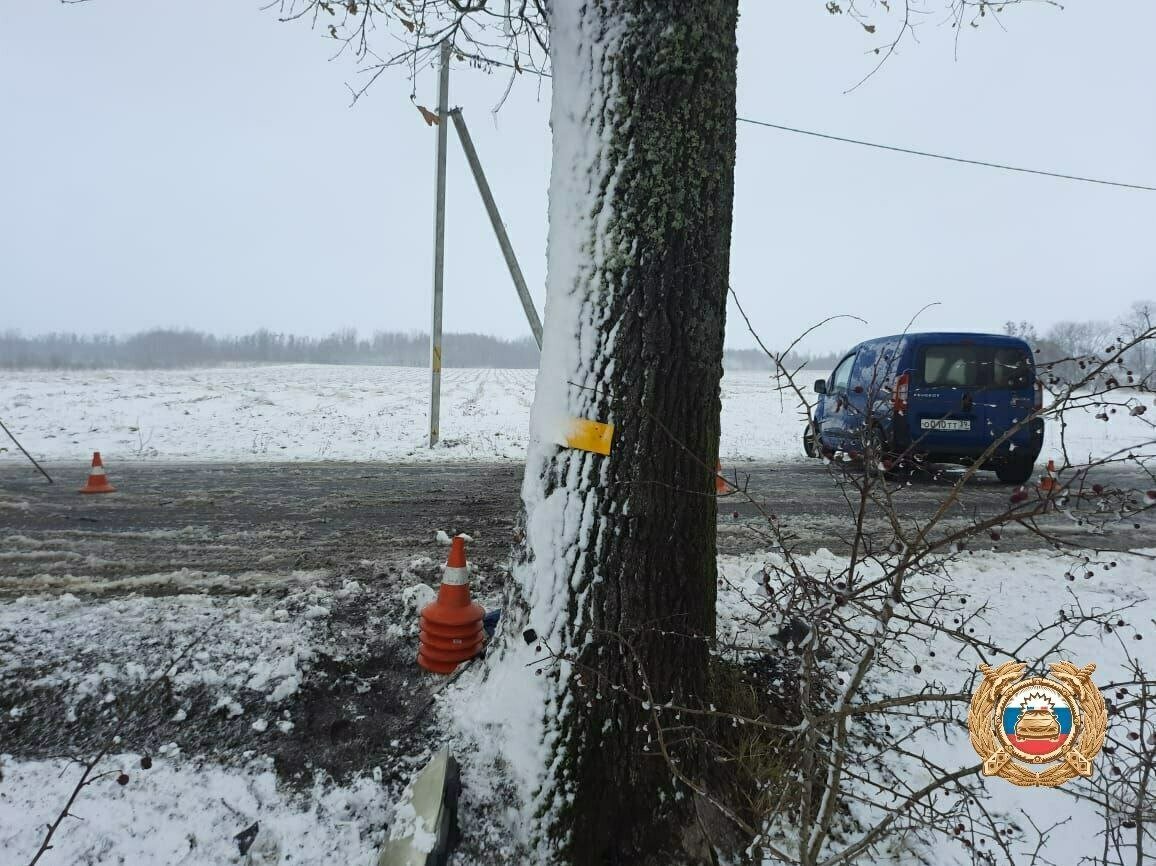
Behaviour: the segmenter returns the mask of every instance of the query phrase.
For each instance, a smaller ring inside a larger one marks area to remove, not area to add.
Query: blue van
[[[1000,335],[964,333],[922,333],[884,337],[860,343],[840,361],[828,379],[814,382],[819,399],[804,435],[804,447],[809,457],[831,456],[838,452],[858,455],[868,452],[881,455],[882,468],[922,463],[974,464],[1000,438],[1019,425],[986,459],[982,468],[994,470],[1002,482],[1023,483],[1029,479],[1043,443],[1043,418],[1028,418],[1042,406],[1042,384],[1037,378],[1031,349],[1023,339]]]

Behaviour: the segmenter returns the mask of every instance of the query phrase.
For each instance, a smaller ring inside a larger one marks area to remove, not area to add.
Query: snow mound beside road
[[[316,621],[308,616],[318,596],[317,590],[307,590],[265,606],[248,597],[230,598],[183,594],[167,598],[133,597],[83,603],[73,595],[21,597],[0,606],[0,693],[14,693],[22,689],[50,689],[65,697],[71,714],[80,700],[93,697],[116,700],[156,679],[187,647],[193,647],[170,676],[175,695],[202,686],[227,707],[247,692],[259,692],[269,703],[276,703],[293,693],[314,655],[310,639]]]
[[[279,784],[270,759],[260,759],[243,768],[227,768],[159,757],[148,771],[140,768],[139,755],[110,755],[96,770],[113,774],[87,787],[73,808],[77,820],[66,821],[53,841],[53,850],[45,862],[77,864],[127,863],[134,864],[277,864],[285,861],[281,852],[290,852],[293,863],[364,863],[383,838],[388,802],[387,790],[367,776],[338,787],[319,774],[309,791],[296,795]],[[0,860],[19,864],[30,860],[42,841],[46,825],[55,819],[81,774],[81,767],[63,760],[15,761],[0,754]],[[240,856],[236,835],[256,822],[260,825],[247,858]],[[126,785],[118,785],[114,778],[122,770],[129,777]]]

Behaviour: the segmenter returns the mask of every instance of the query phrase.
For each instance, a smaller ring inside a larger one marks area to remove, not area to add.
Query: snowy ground
[[[0,864],[28,863],[80,776],[82,767],[68,757],[87,757],[110,745],[109,755],[95,769],[100,778],[81,793],[44,864],[368,864],[388,829],[388,807],[416,769],[430,757],[427,708],[431,682],[414,667],[412,650],[416,603],[431,598],[438,567],[428,560],[415,560],[409,569],[360,582],[319,572],[284,572],[223,585],[195,572],[171,575],[156,587],[143,581],[100,598],[67,592],[27,595],[0,603]],[[243,857],[235,837],[255,822],[260,825],[253,851]],[[115,741],[108,740],[119,716],[129,718]],[[167,681],[159,688],[148,687],[167,671]]]
[[[1046,656],[1049,662],[1066,659],[1081,666],[1094,661],[1096,685],[1132,680],[1125,651],[1144,659],[1144,643],[1156,639],[1156,564],[1149,550],[1093,556],[1087,568],[1094,576],[1071,583],[1064,578],[1074,561],[1046,551],[1007,553],[978,551],[948,566],[946,578],[921,578],[919,584],[928,587],[947,585],[958,597],[961,620],[982,604],[991,605],[986,615],[967,620],[977,636],[997,646],[1013,648],[1077,603],[1090,612],[1119,610],[1124,625],[1105,635],[1089,625],[1057,651],[1053,649],[1054,631],[1025,645],[1020,660]],[[985,805],[1009,829],[1008,845],[1021,862],[1064,864],[1095,862],[1104,854],[1104,820],[1093,804],[1070,797],[1075,781],[1060,789],[1022,789],[996,777],[980,783],[988,798]],[[939,686],[944,691],[969,691],[979,661],[999,663],[1007,659],[984,659],[941,632],[928,642],[919,631],[905,639],[901,657],[909,674],[876,678],[865,700],[915,692],[924,684]],[[968,833],[957,837],[946,831],[931,840],[900,840],[862,863],[910,863],[917,857],[937,866],[973,864],[977,855]],[[919,732],[907,747],[950,771],[976,764],[979,760],[966,735],[966,706],[956,704],[953,729]],[[752,561],[723,563],[723,571],[736,581],[719,613],[749,634],[750,627],[742,618],[745,604],[734,596],[738,587],[749,597],[758,590]],[[919,788],[932,777],[912,761],[890,761],[910,790]],[[845,560],[819,550],[808,563],[810,569],[841,567]],[[1101,753],[1094,772],[1107,776],[1113,760]],[[868,802],[877,802],[881,794],[872,788],[861,791]],[[1038,853],[1034,854],[1040,841],[1030,824],[1048,832]],[[1123,735],[1114,719],[1109,733]],[[869,820],[868,810],[858,807],[858,816]]]
[[[412,666],[414,602],[439,576],[426,513],[440,513],[451,531],[483,529],[486,604],[495,605],[509,533],[485,509],[508,511],[497,490],[517,491],[516,477],[484,480],[472,499],[432,462],[507,461],[504,473],[525,455],[532,371],[446,370],[440,448],[424,448],[428,373],[410,368],[286,366],[171,372],[8,373],[0,381],[0,416],[37,456],[80,468],[97,448],[110,461],[168,474],[160,490],[129,470],[112,472],[123,493],[97,501],[23,482],[0,505],[0,863],[26,864],[80,772],[65,756],[93,754],[116,711],[211,621],[212,638],[190,655],[98,769],[128,773],[123,787],[111,776],[86,789],[44,864],[368,863],[386,828],[391,800],[441,736],[452,735],[466,766],[465,830],[476,843],[498,851],[511,839],[502,823],[469,811],[470,805],[500,801],[511,777],[493,772],[493,725],[509,714],[474,691],[474,671],[461,678],[461,689],[435,698],[448,725],[436,732],[414,727],[427,708],[431,686]],[[1002,612],[981,622],[994,641],[1014,644],[1039,621],[1052,622],[1069,589],[1090,607],[1135,604],[1120,635],[1084,634],[1069,646],[1071,659],[1098,663],[1097,683],[1120,676],[1123,636],[1134,650],[1156,639],[1156,565],[1145,556],[1111,553],[1119,566],[1074,584],[1063,581],[1064,561],[1044,551],[979,551],[952,567],[953,586],[971,600],[1000,599]],[[794,521],[835,538],[847,528],[812,476],[824,474],[817,461],[801,467],[800,420],[763,373],[728,374],[723,385],[723,458],[728,463],[759,459],[774,463],[762,488]],[[1062,793],[1018,790],[999,779],[986,782],[992,809],[1017,821],[1024,810],[1042,827],[1071,818],[1051,833],[1044,854],[1055,865],[1101,850],[1095,814]],[[1107,425],[1082,412],[1069,418],[1068,443],[1074,457],[1106,452],[1149,437],[1141,422],[1120,416]],[[352,463],[333,484],[274,461],[421,461],[397,470],[434,476],[423,510],[412,503],[413,489]],[[756,592],[761,555],[721,556],[720,628],[736,627],[745,617],[744,594]],[[945,637],[931,659],[919,645],[923,679],[959,689],[970,680],[978,659],[957,656]],[[967,739],[959,731],[918,744],[945,766],[975,763]],[[955,840],[938,839],[918,850],[927,863],[971,863],[971,853]],[[264,527],[251,514],[258,486],[284,497],[264,510],[286,524]],[[1156,538],[1148,525],[1118,537],[1118,546],[1153,548]],[[254,853],[242,857],[234,837],[256,821],[261,825]],[[903,492],[903,508],[936,496],[939,488],[928,484]],[[374,535],[345,521],[353,513],[372,515],[382,531]],[[812,567],[838,566],[840,556],[819,549],[805,557]],[[520,747],[509,770],[531,772],[533,751]],[[267,477],[224,464],[241,460],[275,468]],[[881,695],[911,686],[882,679],[872,686]],[[869,862],[913,862],[910,852],[897,851]],[[1035,842],[1026,832],[1011,841],[1028,855]],[[398,510],[415,513],[421,526],[404,526]],[[185,461],[211,461],[196,471],[176,464]],[[10,451],[0,457],[8,467],[23,459]],[[1001,494],[973,484],[976,497]]]
[[[286,785],[277,746],[307,723],[295,702],[306,681],[336,677],[322,664],[379,635],[392,635],[408,647],[413,602],[383,606],[371,587],[310,573],[281,575],[282,589],[238,597],[205,594],[194,580],[187,588],[196,594],[83,599],[67,593],[26,596],[0,605],[0,682],[5,714],[31,718],[38,709],[12,697],[49,687],[60,700],[60,714],[50,725],[68,730],[77,704],[87,708],[78,722],[98,731],[108,726],[101,709],[130,694],[211,624],[211,639],[195,650],[172,678],[172,693],[154,730],[135,732],[100,765],[100,772],[115,771],[85,791],[45,863],[258,864],[369,864],[383,837],[397,788],[430,752],[399,743],[384,786],[377,768],[335,780],[324,769],[305,767],[297,784]],[[973,623],[995,643],[1014,644],[1071,602],[1059,589],[1069,587],[1086,608],[1123,608],[1127,626],[1113,635],[1085,633],[1068,645],[1063,657],[1096,664],[1098,684],[1124,678],[1123,647],[1139,648],[1135,635],[1156,639],[1156,564],[1151,550],[1105,555],[1093,561],[1094,578],[1071,584],[1063,579],[1069,563],[1045,551],[999,552],[979,550],[950,567],[951,586],[968,600],[1001,599],[999,611]],[[474,842],[498,852],[512,840],[501,823],[469,811],[471,806],[492,805],[508,777],[494,771],[493,723],[510,719],[503,707],[521,686],[516,681],[478,693],[476,672],[468,672],[457,689],[438,697],[457,753],[465,762],[467,792],[462,822]],[[60,757],[13,758],[0,749],[0,862],[25,863],[79,776],[79,768]],[[1019,789],[996,778],[985,782],[989,810],[1026,829],[1025,813],[1041,828],[1067,821],[1049,833],[1040,861],[1066,865],[1101,851],[1100,820],[1093,809],[1060,791]],[[748,599],[759,597],[763,556],[721,556],[720,632],[742,633],[747,642],[768,641],[772,626],[752,627]],[[923,664],[920,679],[952,690],[966,687],[979,659],[958,655],[951,639],[940,636],[933,645],[910,645],[911,661]],[[870,863],[972,863],[972,851],[945,835],[928,845],[913,843],[857,862]],[[948,769],[972,764],[977,760],[962,729],[943,737],[925,735],[914,745]],[[207,714],[230,726],[216,755],[196,724]],[[248,858],[240,856],[234,836],[257,821],[261,843]],[[843,558],[822,549],[802,558],[812,570],[839,569]],[[1035,849],[1035,836],[1029,830],[1008,839],[1025,857]],[[508,772],[534,759],[532,749],[503,755]],[[913,683],[879,680],[872,689],[879,694],[911,689]],[[361,629],[350,626],[350,610],[370,609]],[[408,573],[399,583],[413,587],[422,581]],[[149,770],[139,766],[142,753],[153,759]],[[113,777],[122,770],[130,779],[123,787]],[[61,739],[59,753],[68,754],[69,740]],[[921,769],[909,768],[916,786]],[[1025,580],[1039,591],[1023,592]]]
[[[1117,610],[1126,624],[1105,635],[1086,627],[1053,655],[1045,638],[1028,644],[1022,653],[1025,660],[1044,653],[1053,661],[1067,659],[1082,665],[1095,661],[1097,685],[1130,680],[1124,649],[1139,652],[1142,638],[1156,640],[1156,549],[1092,557],[1093,578],[1071,584],[1063,576],[1072,562],[1045,551],[977,551],[950,565],[948,581],[962,601],[960,612],[994,600],[990,614],[970,620],[978,636],[1000,646],[1015,646],[1077,601],[1088,610]],[[997,777],[981,782],[985,806],[1007,830],[1007,842],[1017,862],[1071,866],[1103,855],[1103,819],[1092,804],[1069,796],[1074,782],[1061,789],[1020,789]],[[539,756],[532,751],[496,752],[493,745],[506,739],[520,743],[532,726],[510,704],[534,687],[518,681],[517,673],[509,673],[500,701],[479,689],[480,676],[473,672],[464,677],[457,694],[445,703],[445,716],[459,731],[459,752],[464,756],[467,803],[501,797],[494,780],[533,778]],[[980,658],[942,633],[929,642],[916,633],[902,643],[899,658],[921,672],[900,678],[876,675],[861,697],[864,702],[918,691],[923,684],[934,684],[949,692],[970,690]],[[720,557],[719,634],[751,646],[770,646],[778,624],[752,625],[752,600],[763,596],[760,578],[765,558],[760,556]],[[970,834],[956,835],[947,827],[929,838],[899,838],[857,858],[854,863],[874,866],[915,863],[954,866],[983,862],[984,848],[966,847]],[[956,725],[944,735],[940,730],[919,732],[906,746],[950,771],[975,765],[979,760],[966,735],[966,705],[958,704],[954,711]],[[892,758],[887,763],[913,791],[932,778],[917,763]],[[845,568],[846,558],[821,549],[798,560],[814,573]],[[511,851],[526,824],[515,821],[504,833],[489,828],[492,837]],[[789,851],[791,828],[782,828],[774,843]],[[1096,761],[1096,774],[1108,774],[1111,760],[1103,753]],[[856,817],[869,822],[873,816],[869,808],[854,806]],[[865,788],[860,794],[870,802],[880,802],[880,792]],[[1030,824],[1047,831],[1042,844]],[[920,578],[929,587],[942,579]],[[779,860],[767,860],[764,866],[779,866]],[[902,717],[892,717],[892,724],[902,724]],[[1006,862],[997,851],[996,862]]]
[[[57,461],[84,461],[97,449],[110,460],[226,461],[287,460],[473,461],[522,460],[525,456],[535,370],[448,369],[443,372],[440,446],[427,448],[429,373],[419,368],[364,366],[288,365],[171,371],[6,372],[0,380],[0,416],[35,457]],[[778,391],[767,373],[733,372],[724,376],[721,451],[724,462],[799,460],[803,424],[796,405]],[[1072,414],[1068,436],[1073,458],[1106,451],[1118,439],[1140,432],[1140,421],[1121,417],[1108,425],[1083,412]],[[801,380],[808,384],[825,372],[803,371]],[[1054,455],[1054,430],[1045,457]]]
[[[385,788],[367,776],[342,787],[320,778],[304,793],[287,792],[279,783],[269,760],[255,757],[239,768],[225,768],[200,761],[156,759],[149,770],[141,770],[139,754],[113,754],[97,770],[127,773],[129,781],[122,787],[110,776],[90,787],[74,809],[77,819],[69,821],[41,863],[86,866],[109,864],[246,864],[269,866],[281,863],[326,864],[370,864],[369,849],[382,840],[388,797]],[[0,850],[6,863],[25,864],[39,846],[44,824],[55,818],[80,773],[78,766],[59,760],[2,762],[3,784],[0,788]],[[242,856],[235,837],[257,822],[259,828],[252,849]]]

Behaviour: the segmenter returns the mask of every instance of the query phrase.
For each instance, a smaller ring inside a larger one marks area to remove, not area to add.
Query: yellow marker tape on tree
[[[571,419],[566,434],[564,444],[568,447],[604,455],[609,455],[614,431],[614,425],[583,419]]]

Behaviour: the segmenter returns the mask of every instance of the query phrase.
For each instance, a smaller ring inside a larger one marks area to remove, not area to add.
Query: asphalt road
[[[0,471],[0,594],[26,591],[64,574],[90,576],[95,583],[183,569],[239,575],[325,568],[347,573],[392,568],[423,555],[439,561],[445,551],[434,540],[436,530],[471,534],[471,561],[496,581],[504,572],[519,506],[521,466],[510,464],[365,464],[361,463],[127,464],[108,467],[116,495],[79,496],[87,467],[49,466],[58,483],[49,485],[28,466],[7,459]],[[728,471],[751,496],[739,493],[720,500],[718,538],[720,553],[734,554],[766,549],[766,514],[774,514],[799,550],[846,550],[854,522],[854,494],[841,473],[812,460],[792,464],[743,464]],[[1156,521],[1147,515],[1120,523],[1101,533],[1064,515],[1051,515],[1040,524],[1054,538],[1107,550],[1156,546]],[[990,473],[979,473],[949,510],[937,531],[946,533],[1007,509],[1012,488],[997,482]],[[939,478],[919,476],[897,490],[893,498],[901,519],[910,526],[935,514],[959,472],[946,469]],[[1121,469],[1104,469],[1093,479],[1108,487],[1143,490],[1148,485],[1141,474]],[[998,546],[1008,550],[1042,546],[1047,542],[1022,527],[1005,528]],[[869,532],[886,532],[886,515],[874,508],[864,523]],[[985,532],[973,543],[978,547],[994,546]]]

